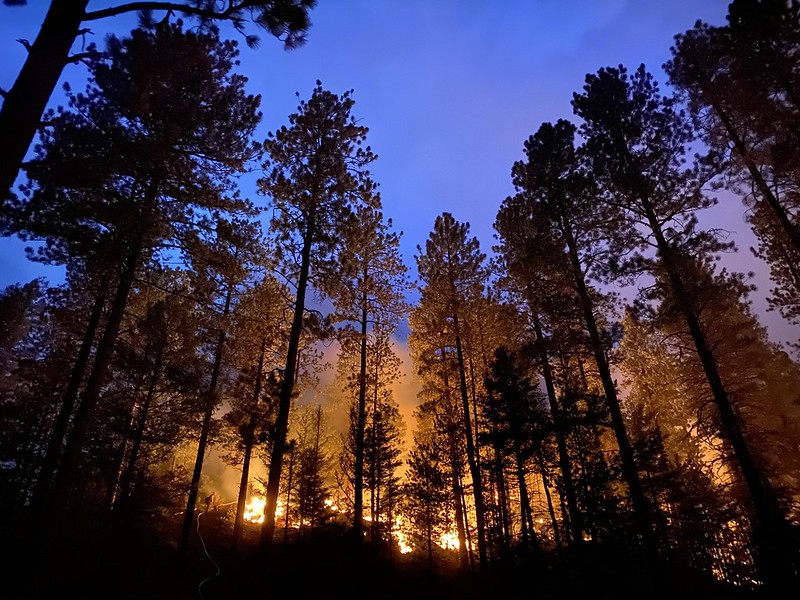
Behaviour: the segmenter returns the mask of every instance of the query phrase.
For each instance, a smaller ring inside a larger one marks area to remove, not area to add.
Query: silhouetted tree
[[[448,517],[446,508],[449,495],[447,484],[446,465],[447,459],[442,453],[442,448],[432,440],[425,441],[415,432],[415,444],[407,460],[406,482],[404,486],[404,503],[403,512],[410,525],[410,538],[415,547],[422,548],[426,555],[429,569],[434,570],[434,547],[442,534],[448,531]]]
[[[405,277],[407,269],[399,254],[400,236],[390,230],[391,220],[384,222],[382,213],[375,208],[366,206],[360,208],[344,231],[345,242],[340,257],[345,276],[337,286],[330,286],[339,319],[358,323],[359,348],[358,389],[354,445],[353,502],[353,537],[359,541],[363,540],[363,516],[364,462],[368,380],[368,333],[371,329],[376,338],[374,347],[377,352],[379,332],[393,329],[406,310],[403,294],[409,287]],[[377,399],[380,382],[376,379],[372,384]],[[376,364],[374,372],[378,375],[381,367]],[[373,201],[379,204],[379,197]]]
[[[797,3],[780,0],[736,0],[728,5],[727,25],[714,27],[700,21],[691,29],[677,36],[671,59],[665,66],[670,82],[684,93],[705,142],[714,149],[732,177],[725,182],[729,189],[742,195],[750,211],[748,218],[759,240],[758,255],[769,263],[775,287],[770,300],[788,319],[796,321],[800,318],[800,273],[796,267],[800,258],[800,227],[798,223],[798,205],[800,156],[797,151],[800,127],[800,82],[795,50],[800,38],[800,8]]]
[[[264,164],[266,176],[259,180],[260,191],[271,198],[273,213],[271,223],[281,275],[295,287],[296,294],[280,397],[267,488],[267,500],[261,538],[264,548],[272,542],[275,526],[275,517],[292,396],[296,377],[298,353],[306,309],[306,295],[310,286],[319,293],[326,293],[337,275],[336,260],[342,240],[342,229],[361,206],[370,206],[374,199],[374,186],[365,167],[377,158],[368,146],[362,147],[368,128],[357,125],[351,111],[354,104],[350,91],[340,96],[325,90],[318,81],[309,100],[300,102],[297,112],[289,116],[289,127],[283,126],[264,142],[267,157]]]
[[[593,184],[580,162],[574,143],[575,126],[562,119],[554,125],[545,122],[525,143],[526,162],[516,162],[511,172],[519,194],[505,202],[524,203],[533,220],[543,242],[538,248],[553,254],[549,258],[560,265],[569,278],[588,338],[588,347],[594,359],[607,401],[613,428],[619,449],[624,478],[628,487],[641,538],[651,570],[657,569],[658,555],[650,521],[648,506],[641,489],[641,484],[622,415],[616,386],[612,376],[601,329],[598,324],[595,295],[587,283],[589,277],[601,277],[605,265],[617,255],[621,244],[619,238],[626,234],[626,222],[616,218],[616,208],[612,205],[599,205],[594,201]]]
[[[603,69],[587,76],[583,92],[573,95],[573,109],[583,120],[580,132],[586,138],[585,153],[600,186],[602,203],[621,208],[620,216],[639,227],[630,240],[630,248],[650,247],[656,251],[655,259],[639,257],[644,265],[663,274],[660,280],[663,296],[672,298],[690,332],[693,344],[706,376],[719,416],[722,433],[731,445],[752,501],[754,524],[765,579],[777,589],[795,578],[793,544],[787,537],[787,526],[778,506],[774,490],[758,468],[720,373],[719,362],[700,320],[698,300],[681,260],[682,256],[708,257],[728,247],[715,232],[699,230],[697,212],[715,203],[701,190],[715,173],[698,160],[688,168],[684,166],[689,146],[695,139],[691,124],[670,97],[661,96],[655,81],[642,64],[631,77],[624,67]]]
[[[247,203],[228,193],[233,190],[233,178],[253,151],[248,137],[258,121],[258,98],[244,94],[244,78],[231,73],[237,52],[233,43],[220,41],[215,35],[182,32],[180,24],[160,26],[151,32],[136,30],[126,39],[109,38],[107,55],[88,59],[93,78],[84,94],[72,95],[71,105],[54,113],[34,162],[30,165],[27,199],[16,204],[13,229],[29,237],[44,239],[46,257],[75,256],[95,265],[102,254],[109,267],[106,272],[114,289],[91,371],[87,377],[49,500],[60,510],[66,509],[89,426],[103,387],[131,289],[142,267],[155,258],[157,249],[177,244],[199,225],[197,215],[210,208],[226,214],[247,211]],[[173,57],[168,63],[161,60],[166,53]],[[157,84],[169,79],[170,86]]]
[[[517,483],[520,507],[520,521],[522,541],[526,546],[537,543],[533,523],[526,477],[526,462],[541,449],[537,447],[545,436],[541,433],[548,428],[543,405],[543,395],[524,372],[516,354],[501,346],[496,351],[491,373],[485,380],[488,394],[485,409],[489,421],[492,425],[492,437],[499,448],[513,460]]]
[[[438,326],[447,328],[456,348],[457,368],[464,423],[464,431],[468,461],[472,481],[479,554],[481,569],[487,566],[484,505],[481,475],[476,453],[462,344],[462,326],[459,319],[463,317],[463,307],[469,300],[481,295],[488,272],[484,264],[486,256],[481,252],[477,238],[468,238],[469,225],[460,223],[449,213],[444,213],[435,220],[434,228],[425,244],[425,252],[418,246],[416,258],[421,283],[422,302],[438,306],[444,320]]]
[[[229,442],[235,448],[225,457],[229,462],[242,468],[233,534],[233,548],[237,548],[241,538],[247,497],[251,481],[251,461],[258,446],[270,442],[269,437],[274,425],[275,411],[280,384],[276,371],[285,352],[284,335],[285,291],[271,275],[266,275],[241,298],[234,317],[232,347],[233,361],[240,372],[230,394],[230,410],[223,417],[231,438]]]
[[[286,48],[293,48],[303,43],[310,24],[308,13],[316,4],[316,0],[238,0],[221,5],[214,0],[189,0],[182,2],[152,1],[128,2],[88,11],[88,0],[52,0],[35,41],[31,43],[25,40],[28,56],[12,87],[3,91],[3,104],[0,110],[0,208],[4,206],[32,140],[42,125],[41,117],[66,64],[98,59],[99,55],[93,44],[78,54],[70,55],[71,48],[78,37],[90,32],[89,28],[81,26],[94,21],[136,11],[145,25],[153,26],[152,11],[165,11],[167,18],[175,12],[195,18],[208,29],[221,21],[230,21],[237,30],[242,31],[247,20],[282,40]],[[4,4],[12,6],[26,4],[26,0],[4,0]],[[256,45],[258,37],[249,34],[246,38],[249,45]]]
[[[208,352],[211,362],[211,369],[207,389],[203,394],[203,418],[198,441],[198,445],[179,545],[179,560],[186,560],[205,454],[211,433],[212,418],[222,399],[222,391],[230,382],[220,381],[223,367],[223,359],[229,334],[232,328],[231,317],[246,289],[253,287],[256,269],[263,265],[265,250],[261,239],[260,226],[257,222],[240,219],[229,221],[217,218],[208,223],[211,229],[206,236],[198,236],[187,245],[188,264],[194,273],[198,299],[204,299],[204,308],[210,312],[206,327],[208,338]]]

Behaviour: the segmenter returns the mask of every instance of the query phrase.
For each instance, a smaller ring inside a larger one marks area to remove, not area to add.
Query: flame
[[[255,494],[246,505],[243,518],[247,521],[258,524],[264,523],[264,512],[266,504],[266,498]],[[284,513],[284,506],[282,501],[278,500],[275,516],[280,518]]]
[[[401,554],[406,554],[412,552],[414,548],[410,544],[407,536],[403,530],[403,526],[405,525],[405,520],[397,516],[394,521],[392,529],[392,533],[396,539]]]
[[[439,546],[446,550],[450,549],[454,550],[459,548],[459,542],[458,537],[456,534],[448,532],[443,534],[442,535],[439,542]]]
[[[263,523],[266,500],[265,496],[253,495],[245,507],[244,519],[249,522],[257,524]],[[406,554],[413,551],[413,547],[410,543],[407,535],[404,530],[408,524],[402,517],[395,517],[391,532],[397,541],[401,554]],[[438,545],[445,549],[457,549],[459,545],[456,534],[449,533],[443,535]],[[324,502],[329,509],[339,513],[340,509],[332,499],[328,498]],[[285,507],[282,501],[278,499],[276,517],[283,516],[285,512]],[[365,520],[370,521],[371,515],[364,515]],[[297,528],[297,523],[292,523],[292,527]]]

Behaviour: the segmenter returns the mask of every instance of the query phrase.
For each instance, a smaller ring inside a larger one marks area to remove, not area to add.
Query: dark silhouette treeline
[[[4,235],[30,240],[29,259],[65,268],[63,285],[39,279],[7,287],[0,295],[0,526],[5,570],[0,596],[35,598],[70,592],[89,597],[172,598],[265,596],[281,589],[299,596],[461,598],[709,594],[720,597],[774,596],[800,584],[800,365],[769,337],[750,307],[748,276],[718,267],[719,256],[736,248],[704,215],[718,201],[743,203],[774,285],[769,302],[790,322],[800,323],[798,204],[800,196],[800,3],[775,0],[734,0],[724,27],[701,23],[674,38],[666,93],[646,66],[600,68],[572,96],[573,118],[536,126],[510,170],[515,193],[499,202],[491,261],[465,223],[443,212],[415,256],[416,278],[410,277],[369,165],[377,159],[354,112],[354,92],[333,93],[318,81],[283,127],[256,141],[261,105],[237,70],[238,43],[221,38],[215,22],[230,19],[240,31],[249,19],[293,47],[303,42],[313,0],[277,2],[187,2],[186,11],[144,2],[140,27],[82,55],[91,76],[82,92],[67,87],[68,105],[34,115],[39,141],[23,164],[29,122],[14,114],[18,86],[46,87],[47,35],[74,38],[81,21],[113,16],[126,7],[86,13],[86,1],[72,3],[75,32],[43,32],[2,112],[4,202],[0,222]],[[413,423],[404,423],[396,393],[404,370],[395,330],[408,319],[410,364],[419,389]],[[336,353],[332,384],[319,383],[333,349]],[[248,172],[261,173],[252,190],[239,187]],[[614,287],[635,291],[626,302]]]

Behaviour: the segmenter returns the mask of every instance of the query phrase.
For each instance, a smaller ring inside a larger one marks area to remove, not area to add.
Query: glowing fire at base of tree
[[[245,507],[244,520],[256,524],[261,524],[264,520],[264,511],[266,503],[266,498],[255,494],[247,503]],[[392,529],[392,536],[396,541],[401,554],[408,554],[414,550],[405,531],[407,525],[404,519],[397,517],[394,521]],[[442,535],[437,543],[443,550],[456,550],[460,547],[457,534],[449,532]],[[330,499],[325,499],[325,506],[333,512],[340,512],[339,507]],[[276,518],[285,515],[285,507],[283,502],[278,500]],[[365,521],[371,521],[371,516],[365,515]]]
[[[262,496],[253,496],[245,506],[244,519],[247,521],[258,524],[264,523],[264,511],[266,504],[266,498]],[[276,517],[284,516],[284,507],[282,502],[278,500],[276,512]]]

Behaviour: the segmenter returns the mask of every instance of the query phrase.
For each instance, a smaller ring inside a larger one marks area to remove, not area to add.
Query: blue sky
[[[492,224],[501,201],[512,192],[510,168],[522,156],[523,141],[545,121],[572,117],[571,94],[581,88],[585,75],[605,66],[623,64],[632,69],[643,62],[661,81],[673,36],[692,27],[698,18],[714,24],[724,23],[728,0],[430,0],[320,0],[311,14],[312,25],[306,45],[288,52],[274,39],[264,35],[259,49],[248,49],[242,42],[240,71],[249,77],[248,91],[262,95],[263,118],[258,137],[278,128],[296,108],[297,96],[308,98],[317,79],[334,93],[352,89],[355,101],[354,114],[370,131],[367,140],[379,157],[371,170],[380,187],[386,214],[403,233],[401,248],[407,264],[415,275],[413,255],[424,242],[438,213],[449,210],[459,221],[467,221],[488,254],[494,241]],[[750,255],[749,248],[754,242],[739,199],[729,198],[703,218],[704,223],[731,230],[740,252],[724,259],[725,264],[738,271],[757,271],[754,304],[775,341],[798,340],[798,332],[773,313],[764,313],[764,298],[770,286],[765,266]],[[34,39],[49,2],[30,0],[27,8],[0,7],[0,87],[10,87],[23,61],[25,51],[16,38]],[[18,240],[0,238],[0,287],[44,275],[57,282],[60,272],[27,262]],[[94,35],[86,37],[100,43],[108,31],[124,36],[136,23],[130,15],[90,24]],[[62,79],[82,89],[83,69],[68,65]],[[243,193],[258,201],[253,185],[245,179]],[[91,0],[89,9],[120,3]],[[225,34],[235,38],[237,33],[223,28]]]

